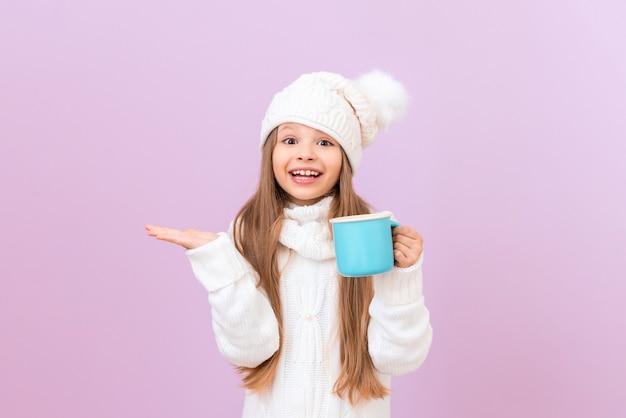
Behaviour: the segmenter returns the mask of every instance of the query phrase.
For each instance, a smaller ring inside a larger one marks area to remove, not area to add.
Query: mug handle
[[[390,224],[392,228],[395,227],[402,225],[398,222],[393,220],[390,220]]]

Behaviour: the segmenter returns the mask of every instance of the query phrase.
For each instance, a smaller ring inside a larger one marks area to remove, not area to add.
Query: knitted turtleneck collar
[[[314,204],[309,206],[299,206],[291,205],[283,210],[285,217],[282,227],[279,241],[285,246],[295,251],[304,257],[316,260],[327,260],[335,257],[334,248],[328,222],[329,210],[333,197],[326,197]]]

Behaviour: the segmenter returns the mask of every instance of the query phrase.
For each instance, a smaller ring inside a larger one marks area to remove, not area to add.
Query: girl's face
[[[300,205],[312,205],[327,195],[338,182],[342,166],[342,151],[338,142],[323,132],[298,123],[286,123],[279,126],[277,132],[277,139],[272,155],[273,173],[279,185],[290,197],[291,202]]]

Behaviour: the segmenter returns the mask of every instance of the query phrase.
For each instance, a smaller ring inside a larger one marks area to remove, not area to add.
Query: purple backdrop
[[[404,82],[413,98],[408,116],[368,150],[355,180],[358,191],[379,209],[389,210],[425,235],[425,291],[435,333],[431,354],[419,372],[394,379],[393,417],[576,418],[625,416],[626,338],[623,308],[626,272],[626,4],[621,0],[440,1],[252,2],[112,0],[105,1],[27,0],[0,3],[0,336],[0,415],[4,417],[234,417],[240,413],[242,398],[237,375],[215,349],[206,293],[193,276],[182,249],[146,237],[144,223],[222,231],[257,184],[259,124],[272,94],[304,72],[327,70],[353,77],[374,68],[386,70]]]

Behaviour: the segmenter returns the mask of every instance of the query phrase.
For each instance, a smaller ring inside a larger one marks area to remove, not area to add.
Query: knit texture
[[[280,241],[285,247],[279,257],[281,268],[281,297],[283,305],[283,347],[277,372],[272,386],[258,395],[247,394],[242,417],[292,418],[307,417],[360,417],[385,418],[390,416],[389,398],[371,401],[355,407],[331,392],[340,370],[337,331],[338,276],[328,224],[328,214],[331,198],[327,198],[311,206],[292,206],[286,209]],[[256,286],[256,276],[233,246],[231,237],[221,234],[217,241],[187,252],[195,275],[209,291],[215,335],[222,354],[235,365],[258,365],[276,351],[278,343],[277,323],[266,297]],[[368,333],[370,354],[383,384],[390,385],[390,375],[406,373],[416,369],[424,360],[431,344],[432,332],[421,289],[421,259],[417,264],[405,269],[396,269],[375,277],[375,296],[369,309],[371,317]]]

